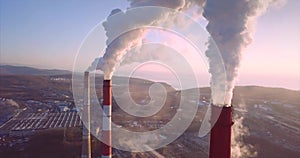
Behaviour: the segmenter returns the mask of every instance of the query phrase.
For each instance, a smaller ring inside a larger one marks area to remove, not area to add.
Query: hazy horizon
[[[300,91],[300,88],[297,89],[297,87],[282,86],[278,86],[270,84],[271,85],[265,84],[254,84],[256,83],[250,84],[252,83],[248,81],[248,83],[244,81],[244,82],[237,83],[236,86],[256,86],[274,88],[282,88],[295,91]],[[163,82],[171,85],[172,87],[177,89],[176,85],[176,81],[161,80],[157,79],[151,79],[146,75],[142,75],[138,76],[133,76],[131,77],[136,78],[143,79],[155,82]],[[73,72],[72,71],[72,70],[49,67],[41,67],[33,65],[29,65],[12,63],[0,63],[0,65],[19,66],[29,67],[39,69],[46,69],[65,70]],[[206,79],[207,80],[197,83],[200,85],[197,87],[189,87],[192,88],[201,88],[210,87],[209,82],[209,76],[208,72],[205,77]],[[83,74],[84,71],[80,72],[76,72],[74,73]],[[127,76],[123,76],[119,75],[120,76],[113,76],[116,77],[125,77]],[[102,74],[104,73],[100,72],[101,75],[104,75]],[[100,71],[96,72],[99,73],[99,72]],[[145,73],[147,73],[146,71]],[[243,77],[245,77],[244,75]],[[253,80],[252,82],[254,82]]]

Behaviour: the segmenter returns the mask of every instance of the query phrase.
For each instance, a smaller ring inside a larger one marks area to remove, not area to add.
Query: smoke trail
[[[184,12],[196,6],[204,7],[203,15],[209,22],[207,26],[207,29],[213,40],[210,40],[206,55],[209,59],[209,70],[212,75],[211,82],[212,96],[212,100],[215,105],[231,105],[232,92],[235,83],[235,79],[237,75],[243,50],[251,43],[252,39],[253,26],[255,22],[255,18],[262,14],[272,4],[281,4],[282,0],[208,0],[207,2],[204,0],[128,0],[131,6],[128,9],[145,6],[157,6],[171,8],[178,11]],[[133,15],[127,11],[124,12],[119,9],[114,9],[103,24],[106,32],[107,38],[106,42],[107,46],[104,56],[96,59],[88,70],[99,69],[103,71],[105,79],[110,79],[113,73],[123,59],[125,54],[131,49],[141,44],[147,33],[147,31],[141,27],[151,24],[159,24],[163,22],[170,21],[170,25],[177,23],[172,21],[172,15],[165,13],[156,13],[152,12],[146,15]],[[212,43],[214,39],[220,51],[224,63],[227,77],[224,79],[224,74],[220,73],[223,68],[223,64],[219,60],[217,52]],[[125,33],[118,31],[121,30],[127,30],[129,29],[133,31]],[[117,18],[113,15],[118,13],[121,18]],[[226,92],[226,96],[220,96],[220,94],[224,94],[224,89]],[[201,14],[202,12],[197,13]]]
[[[103,24],[106,32],[107,40],[106,42],[107,46],[104,56],[100,58],[96,58],[92,64],[88,69],[88,71],[92,71],[94,69],[99,69],[103,71],[105,79],[110,79],[114,71],[118,67],[124,56],[131,48],[135,47],[141,43],[148,31],[140,27],[145,26],[150,24],[163,22],[170,20],[171,15],[164,13],[156,13],[152,12],[146,15],[133,15],[128,12],[123,12],[119,9],[114,9],[107,18],[107,19]],[[137,7],[148,6],[158,6],[170,8],[179,11],[181,11],[189,8],[195,4],[199,5],[203,5],[204,0],[155,0],[127,0],[131,3],[129,9]],[[126,30],[126,28],[132,30],[132,31],[123,34],[118,30]],[[122,18],[116,18],[112,15],[119,13]]]
[[[250,133],[249,134],[249,129],[244,125],[247,113],[248,113],[248,108],[247,110],[246,104],[243,98],[239,94],[239,98],[241,99],[237,105],[236,103],[235,110],[233,113],[234,120],[234,124],[232,127],[232,133],[231,142],[232,140],[231,149],[231,156],[232,158],[251,157],[257,157],[257,153],[254,146],[248,143],[249,144],[244,143],[244,141],[245,137],[249,137]]]
[[[244,119],[244,117],[235,115],[234,118],[234,124],[232,133],[232,137],[231,154],[232,158],[251,157],[256,157],[257,155],[257,153],[254,148],[251,144],[245,144],[243,138],[249,135],[249,129],[243,125]]]
[[[210,72],[212,75],[211,83],[212,93],[212,99],[214,104],[217,105],[231,104],[232,92],[235,83],[235,79],[238,73],[238,69],[240,64],[241,59],[243,50],[251,43],[252,39],[252,35],[254,22],[255,18],[265,12],[268,7],[272,4],[282,4],[280,0],[207,0],[204,10],[203,15],[209,22],[207,26],[207,30],[211,35],[218,47],[221,53],[223,60],[225,68],[226,74],[226,85],[220,85],[220,83],[224,83],[224,77],[222,77],[222,74],[218,73],[220,69],[223,65],[217,61],[216,54],[212,54],[216,51],[215,50],[207,49],[206,54],[209,59]],[[224,97],[217,96],[226,90],[225,99],[224,103]],[[213,43],[210,41],[210,45]]]
[[[94,69],[99,69],[103,71],[105,79],[110,79],[112,76],[112,74],[122,59],[122,58],[126,52],[128,50],[132,47],[139,44],[140,40],[144,37],[144,31],[143,29],[133,29],[135,28],[139,26],[140,25],[129,20],[130,15],[127,14],[123,12],[119,9],[111,10],[111,14],[107,17],[107,19],[103,24],[103,26],[106,32],[107,39],[106,43],[107,45],[104,56],[100,58],[96,58],[92,64],[88,69],[88,71],[90,71]],[[127,28],[132,28],[133,30],[127,33],[123,34],[118,30],[123,30]],[[118,12],[122,18],[123,17],[124,21],[117,21],[121,19],[119,18],[114,18],[113,14],[117,14]],[[153,19],[149,19],[149,23],[155,20],[155,18]]]
[[[238,74],[238,70],[244,49],[253,41],[252,34],[254,30],[255,19],[266,11],[270,5],[283,4],[278,0],[208,0],[204,9],[203,15],[209,22],[207,26],[207,30],[210,34],[212,38],[209,42],[208,50],[206,51],[206,55],[209,59],[209,70],[212,76],[211,80],[212,100],[214,105],[222,105],[226,104],[230,107],[233,91],[232,93],[235,84],[235,80]],[[238,117],[237,114],[234,118],[234,122],[232,136],[232,158],[247,157],[255,157],[256,153],[251,145],[243,143],[243,137],[249,134],[248,129],[243,126],[244,117]],[[224,63],[219,63],[215,48],[212,46],[214,41],[216,45],[217,45]],[[224,73],[223,75],[220,70],[225,66],[226,78],[224,78]],[[223,94],[224,90],[226,91],[225,96],[219,96]]]

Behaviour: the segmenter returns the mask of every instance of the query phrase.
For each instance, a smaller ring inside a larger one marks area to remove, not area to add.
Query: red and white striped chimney
[[[209,158],[230,158],[231,152],[231,127],[233,123],[232,120],[232,107],[221,106],[211,105],[211,123],[213,126],[211,130],[210,141],[210,147]]]
[[[102,124],[102,146],[101,144],[102,150],[102,158],[111,158],[112,156],[112,149],[111,145],[112,145],[111,126],[112,105],[112,85],[111,80],[104,80],[103,83],[103,102],[102,107],[103,111]]]

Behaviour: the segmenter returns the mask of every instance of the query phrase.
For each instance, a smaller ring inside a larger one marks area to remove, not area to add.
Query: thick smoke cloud
[[[112,77],[113,73],[123,59],[124,55],[132,48],[137,46],[141,44],[147,32],[147,31],[141,27],[153,24],[158,24],[165,21],[170,20],[172,15],[165,13],[160,13],[152,12],[146,15],[134,15],[130,12],[123,12],[119,9],[114,9],[103,24],[104,29],[105,28],[107,39],[106,43],[107,45],[104,56],[100,58],[95,59],[91,66],[88,69],[89,72],[95,69],[99,69],[103,71],[105,79],[109,79]],[[129,0],[130,4],[129,9],[137,7],[148,6],[159,6],[169,8],[180,11],[188,8],[194,4],[203,4],[204,1],[186,0]],[[128,30],[132,30],[126,33],[122,32],[119,32],[119,30]],[[113,15],[118,14],[118,17]]]
[[[220,85],[220,83],[224,83],[224,79],[223,74],[219,73],[220,67],[223,67],[216,56],[218,54],[214,54],[215,50],[208,49],[206,52],[207,57],[209,58],[210,65],[210,70],[209,70],[212,75],[211,85],[212,91],[212,100],[214,104],[218,105],[231,104],[232,93],[237,75],[238,75],[238,70],[244,49],[252,42],[252,38],[253,28],[255,18],[265,12],[268,7],[272,4],[277,4],[282,1],[274,0],[208,0],[205,6],[203,15],[209,22],[207,26],[208,31],[220,50],[222,59],[224,63],[226,74],[226,80],[225,85]],[[222,95],[225,89],[226,93],[225,96],[219,96],[221,93]],[[212,44],[212,39],[209,43]]]
[[[211,80],[212,98],[213,103],[217,105],[231,104],[232,92],[235,84],[235,80],[238,74],[238,70],[244,49],[251,43],[254,23],[257,17],[266,11],[271,4],[281,4],[282,0],[195,0],[128,0],[130,4],[129,9],[145,6],[157,6],[171,8],[180,12],[184,12],[196,6],[204,7],[203,15],[209,22],[207,26],[207,30],[211,35],[206,55],[209,61],[209,71],[212,76]],[[175,25],[179,22],[172,21],[172,15],[165,13],[150,12],[145,15],[133,15],[133,13],[128,11],[123,12],[119,9],[114,9],[103,24],[106,32],[107,40],[106,42],[107,46],[104,56],[96,59],[88,70],[101,69],[104,73],[105,79],[110,79],[113,73],[123,60],[128,51],[141,44],[146,35],[148,30],[144,29],[143,26],[147,26],[151,24],[164,24]],[[212,42],[216,43],[223,59],[223,63],[220,60],[218,52]],[[226,74],[226,79],[222,71],[224,63]],[[132,30],[128,32],[120,32],[120,30]],[[201,10],[196,14],[202,14]],[[226,91],[225,96],[221,95]],[[117,14],[119,16],[113,16]]]

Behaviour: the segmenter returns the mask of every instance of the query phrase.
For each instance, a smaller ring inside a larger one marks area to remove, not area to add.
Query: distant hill
[[[0,75],[56,75],[71,74],[71,71],[64,70],[52,69],[41,69],[29,67],[23,66],[18,66],[4,65],[0,65]]]
[[[240,97],[256,99],[267,99],[275,101],[281,100],[279,101],[283,102],[289,102],[300,103],[300,91],[298,90],[291,90],[283,88],[276,88],[257,86],[236,86],[234,90],[234,95],[239,95]]]

